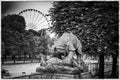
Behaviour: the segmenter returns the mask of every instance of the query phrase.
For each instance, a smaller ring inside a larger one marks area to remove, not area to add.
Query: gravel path
[[[29,64],[25,64],[11,65],[2,65],[1,68],[7,70],[8,70],[11,75],[11,77],[21,76],[23,71],[24,73],[25,71],[26,75],[28,75],[32,73],[32,72],[36,72],[36,68],[39,67],[39,63],[31,63]]]

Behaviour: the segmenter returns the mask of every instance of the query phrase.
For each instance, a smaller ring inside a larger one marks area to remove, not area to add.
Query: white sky
[[[51,5],[52,1],[16,1],[14,2],[13,0],[13,5],[12,3],[13,8],[10,8],[9,11],[8,10],[6,14],[17,14],[21,11],[27,9],[31,9],[29,8],[34,9],[41,11],[43,14],[48,14],[48,10],[52,7],[52,3]]]

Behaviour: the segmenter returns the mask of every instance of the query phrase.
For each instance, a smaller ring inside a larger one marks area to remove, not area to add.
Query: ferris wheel
[[[43,28],[49,28],[49,22],[45,15],[41,12],[35,9],[26,9],[22,11],[18,14],[24,17],[25,18],[26,26],[26,30],[33,29],[33,30],[37,31]]]

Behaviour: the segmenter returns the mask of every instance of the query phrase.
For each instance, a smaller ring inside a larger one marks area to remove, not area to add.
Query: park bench
[[[5,77],[10,77],[11,75],[8,70],[3,69],[1,70],[2,76],[1,75],[2,79],[5,75]]]

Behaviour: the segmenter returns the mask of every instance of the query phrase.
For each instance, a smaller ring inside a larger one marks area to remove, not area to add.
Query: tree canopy
[[[54,2],[53,3],[53,8],[51,8],[49,12],[50,12],[51,19],[53,27],[52,25],[51,29],[56,33],[61,35],[63,33],[67,31],[71,31],[81,40],[83,47],[83,52],[89,54],[94,55],[98,54],[99,51],[102,51],[103,54],[109,54],[115,52],[116,49],[118,51],[118,43],[119,36],[118,35],[118,22],[119,24],[118,15],[118,2],[80,2],[74,1],[76,2],[68,1],[62,1],[56,2],[58,1]],[[117,53],[118,55],[118,52]]]
[[[2,20],[2,27],[1,25],[2,29],[2,41],[4,44],[4,48],[5,52],[3,54],[13,55],[20,52],[20,47],[22,43],[22,36],[21,35],[23,31],[24,33],[25,27],[25,21],[23,17],[15,14],[11,15],[8,15],[3,17]]]
[[[42,54],[46,54],[48,49],[47,46],[48,44],[46,34],[46,30],[44,29],[39,30],[38,32],[31,29],[27,30],[25,30],[26,27],[24,17],[20,16],[16,14],[12,14],[14,15],[8,15],[3,17],[2,20],[2,55],[18,55],[20,57],[22,55],[28,55],[32,57],[35,57],[35,55],[38,55],[42,53]]]

